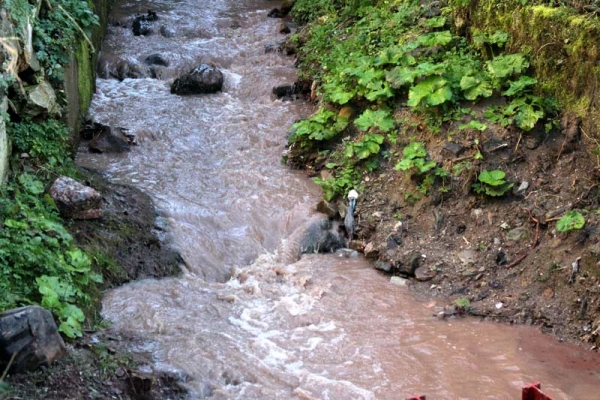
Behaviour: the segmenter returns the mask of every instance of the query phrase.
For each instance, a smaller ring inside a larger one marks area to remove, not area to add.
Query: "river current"
[[[278,32],[279,21],[266,15],[278,2],[259,0],[217,0],[141,1],[119,0],[111,12],[109,30],[102,47],[96,92],[90,113],[96,122],[128,128],[137,135],[140,144],[124,155],[90,154],[82,148],[77,157],[78,164],[100,170],[114,182],[133,185],[151,194],[166,223],[173,242],[185,260],[184,274],[176,278],[142,280],[110,291],[103,300],[103,315],[118,331],[142,338],[145,343],[140,350],[151,352],[156,363],[150,368],[176,372],[186,376],[191,398],[242,399],[401,399],[415,393],[426,394],[428,399],[517,399],[522,385],[541,380],[545,391],[558,399],[600,399],[600,360],[596,355],[571,346],[562,345],[532,328],[497,325],[471,319],[441,320],[431,317],[434,309],[442,305],[415,297],[407,287],[396,286],[361,258],[341,258],[336,255],[307,255],[296,261],[298,241],[307,225],[321,217],[314,212],[321,190],[302,173],[290,170],[280,162],[291,123],[311,112],[311,105],[272,99],[271,87],[295,81],[294,59],[278,53],[265,53],[265,47],[284,39]],[[183,97],[170,94],[170,83],[176,77],[205,62],[214,63],[226,75],[223,93]],[[159,79],[108,79],[108,72],[122,60],[141,65],[148,55],[159,53],[170,62]],[[154,35],[135,36],[125,22],[149,9],[158,12]],[[163,24],[171,34],[164,37],[158,31]]]

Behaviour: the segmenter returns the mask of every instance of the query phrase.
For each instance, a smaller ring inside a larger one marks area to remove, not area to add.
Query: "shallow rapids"
[[[441,321],[431,315],[440,304],[414,298],[407,288],[393,285],[361,258],[346,259],[333,255],[311,255],[294,262],[298,239],[307,225],[317,217],[313,211],[321,191],[301,173],[294,172],[279,163],[291,122],[310,113],[310,107],[300,102],[281,102],[271,98],[271,87],[295,81],[292,59],[276,53],[265,54],[265,47],[284,39],[278,32],[279,20],[267,18],[268,11],[279,3],[269,1],[198,0],[122,1],[113,8],[108,34],[100,57],[100,75],[91,111],[94,121],[127,128],[136,134],[141,145],[120,156],[89,154],[83,147],[76,158],[79,164],[103,171],[112,181],[135,185],[152,195],[187,266],[182,277],[136,282],[108,292],[103,303],[103,316],[114,323],[114,329],[144,338],[143,351],[150,351],[157,362],[151,368],[174,371],[186,377],[191,398],[244,399],[400,399],[419,392],[431,399],[519,399],[521,385],[542,380],[544,390],[558,399],[597,399],[600,388],[600,361],[596,355],[570,346],[564,346],[530,328],[493,325],[470,319]],[[213,95],[182,97],[169,94],[171,80],[203,62],[213,62],[225,73],[225,91]],[[141,65],[146,57],[157,52],[170,62],[159,79],[108,79],[111,70],[122,60]],[[158,13],[154,35],[135,37],[126,25],[134,13],[144,13],[150,8]],[[163,24],[172,35],[167,38],[157,33]]]

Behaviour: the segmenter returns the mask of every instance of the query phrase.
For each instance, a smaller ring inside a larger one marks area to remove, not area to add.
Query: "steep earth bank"
[[[539,325],[543,331],[595,350],[600,344],[600,243],[598,237],[600,202],[598,144],[595,133],[597,70],[591,67],[578,74],[581,63],[594,63],[597,56],[597,35],[588,35],[599,27],[595,12],[543,5],[524,6],[511,2],[457,2],[432,3],[376,2],[374,6],[344,5],[329,2],[316,13],[309,0],[298,1],[291,15],[307,24],[287,42],[297,48],[300,73],[317,88],[318,112],[292,128],[287,163],[304,169],[324,187],[326,201],[320,208],[334,218],[343,218],[346,211],[345,195],[351,187],[359,190],[355,236],[350,246],[363,251],[383,272],[408,278],[414,290],[444,299],[448,307],[433,314],[443,318],[465,313],[502,322]],[[539,117],[526,124],[518,115],[510,120],[495,117],[493,110],[505,110],[504,117],[510,116],[516,95],[508,88],[527,71],[535,88],[529,95],[558,99],[560,112],[539,108]],[[495,68],[504,55],[532,60],[507,83],[498,83]],[[466,77],[484,89],[475,96]],[[491,171],[499,171],[493,184],[484,182]],[[479,55],[460,68],[466,53]],[[582,216],[585,222],[576,226],[569,216]],[[327,35],[333,35],[336,45],[323,41]],[[472,69],[493,75],[487,79]]]

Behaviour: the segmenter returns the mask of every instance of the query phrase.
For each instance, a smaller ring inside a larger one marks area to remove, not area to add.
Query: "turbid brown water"
[[[134,184],[152,195],[166,220],[174,242],[183,255],[189,269],[179,278],[138,281],[107,293],[102,312],[117,330],[142,336],[157,362],[151,368],[177,371],[189,377],[190,398],[287,399],[400,399],[412,393],[427,394],[429,399],[519,399],[521,385],[539,379],[547,392],[559,399],[600,399],[600,361],[596,355],[561,343],[530,328],[496,325],[469,319],[439,321],[431,316],[437,304],[415,298],[407,288],[393,285],[361,258],[348,259],[332,255],[307,255],[295,263],[293,256],[304,227],[316,218],[312,209],[321,196],[318,188],[301,173],[291,171],[279,163],[291,122],[310,113],[310,107],[300,102],[281,102],[270,98],[272,86],[294,81],[293,59],[264,52],[265,46],[283,39],[277,32],[278,21],[266,17],[276,1],[162,1],[119,2],[112,11],[112,21],[126,21],[131,15],[153,9],[160,15],[153,35],[134,37],[128,27],[112,26],[103,46],[100,66],[104,75],[122,59],[141,64],[148,55],[160,52],[170,63],[160,79],[99,79],[91,113],[96,121],[128,128],[139,136],[140,146],[121,156],[95,155],[80,151],[78,163],[103,170],[113,181]],[[214,62],[225,74],[225,91],[214,95],[181,97],[168,93],[171,80],[202,62]],[[174,34],[168,39],[157,33],[162,24]]]

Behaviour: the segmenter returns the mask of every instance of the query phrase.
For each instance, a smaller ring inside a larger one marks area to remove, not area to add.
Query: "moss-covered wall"
[[[510,52],[525,52],[530,58],[531,64],[545,94],[556,98],[564,111],[573,112],[583,119],[582,129],[589,135],[600,138],[600,102],[597,89],[600,82],[600,20],[593,15],[579,14],[572,9],[552,7],[541,5],[522,5],[520,0],[472,0],[455,9],[455,24],[458,29],[465,31],[474,37],[479,32],[494,33],[497,29],[511,34],[507,47]]]
[[[98,53],[107,25],[108,12],[113,0],[94,0],[93,3],[94,10],[99,17],[100,21],[100,25],[94,29],[91,40],[93,45],[93,49],[84,38],[81,39],[77,48],[71,57],[71,62],[65,71],[65,90],[68,104],[67,121],[72,130],[72,141],[75,147],[77,145],[79,137],[78,133],[81,127],[83,119],[87,113],[95,90],[96,66]]]
[[[6,131],[6,126],[4,118],[0,118],[0,187],[4,182],[7,175],[9,163],[10,148],[9,146],[8,135]],[[0,101],[0,113],[5,113],[7,110],[7,98],[3,97]]]

